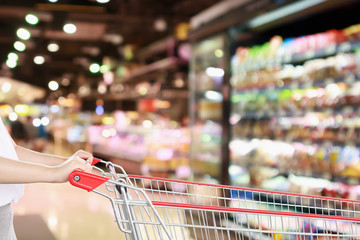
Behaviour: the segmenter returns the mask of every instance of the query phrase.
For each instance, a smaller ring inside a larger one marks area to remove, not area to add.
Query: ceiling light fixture
[[[17,41],[14,43],[14,48],[18,51],[22,52],[23,51],[26,49],[26,46],[23,42]]]
[[[14,112],[13,112],[9,114],[9,119],[12,121],[16,121],[18,119],[18,115]]]
[[[50,90],[55,91],[59,88],[59,84],[55,81],[53,81],[53,80],[49,82],[48,86]]]
[[[156,31],[161,32],[165,31],[167,28],[167,21],[166,23],[165,19],[161,18],[157,18],[159,19],[156,19],[154,23],[154,27]]]
[[[32,14],[27,14],[25,18],[26,22],[32,25],[36,25],[39,21],[38,17],[36,15]]]
[[[106,3],[110,2],[110,0],[97,0],[98,3]]]
[[[11,88],[12,90],[12,84],[8,82],[6,82],[2,85],[1,90],[3,93],[7,93],[10,92]]]
[[[47,48],[49,52],[57,52],[59,49],[59,45],[56,43],[52,43],[48,44]]]
[[[41,120],[38,118],[34,118],[33,121],[33,125],[36,127],[40,127],[41,123]]]
[[[35,25],[39,22],[39,20],[37,16],[33,14],[27,14],[25,18],[25,19],[28,24]]]
[[[107,34],[103,37],[103,39],[104,41],[109,42],[115,45],[117,45],[121,44],[124,40],[122,35],[114,33],[109,33]]]
[[[100,65],[96,63],[94,63],[90,65],[89,70],[91,73],[98,73],[100,70]]]
[[[9,60],[17,61],[19,58],[17,54],[13,52],[10,52],[7,57],[8,57]]]
[[[9,59],[6,61],[6,65],[10,68],[15,68],[17,66],[17,62],[15,60]]]
[[[69,33],[67,34],[72,34],[76,32],[77,31],[77,27],[73,24],[72,23],[69,23],[65,24],[63,28],[64,32]]]
[[[28,40],[31,36],[30,32],[26,29],[22,28],[21,28],[17,30],[17,36],[23,40]]]
[[[98,88],[98,92],[101,94],[105,94],[107,92],[107,88],[105,84],[106,83],[101,82],[100,84],[99,82]]]
[[[70,79],[66,77],[61,80],[61,84],[66,87],[70,85]]]
[[[256,28],[272,22],[276,21],[285,17],[301,11],[319,4],[325,1],[326,0],[302,0],[300,1],[296,1],[293,3],[266,13],[266,14],[261,15],[253,19],[248,23],[250,28]]]
[[[59,0],[50,0],[48,1],[54,3],[58,1]]]
[[[33,60],[34,60],[34,63],[40,65],[44,63],[45,62],[45,58],[42,56],[35,56]]]
[[[225,72],[224,71],[222,68],[219,68],[210,67],[206,68],[206,71],[205,71],[208,76],[213,77],[223,77]]]

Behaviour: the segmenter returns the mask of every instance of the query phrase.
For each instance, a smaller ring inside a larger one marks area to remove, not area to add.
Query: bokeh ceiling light
[[[61,80],[61,84],[66,87],[67,86],[71,85],[70,84],[70,79],[68,78],[64,78]]]
[[[104,74],[110,71],[110,66],[108,65],[102,65],[100,68],[100,72]]]
[[[45,62],[45,58],[42,56],[35,56],[33,60],[34,60],[34,63],[40,65],[44,63]]]
[[[110,0],[97,0],[98,3],[106,3],[110,2]]]
[[[17,61],[19,58],[17,54],[13,52],[10,52],[8,55],[8,59],[10,60]]]
[[[55,81],[50,81],[48,85],[48,86],[50,90],[55,91],[59,88],[59,84]]]
[[[48,44],[47,48],[49,52],[57,52],[59,49],[59,45],[56,43],[52,43]]]
[[[103,38],[104,41],[109,42],[115,45],[117,45],[121,44],[124,40],[123,36],[119,34],[113,33],[110,33],[106,34]]]
[[[223,50],[219,49],[216,49],[214,52],[214,53],[217,58],[221,58],[225,55],[224,54]]]
[[[6,65],[10,68],[15,68],[17,66],[17,62],[15,60],[9,59],[6,61]]]
[[[44,127],[45,126],[49,125],[50,121],[51,120],[47,117],[43,117],[42,119],[41,117],[41,123]]]
[[[114,79],[114,73],[112,72],[108,72],[103,75],[104,81],[105,84],[107,85],[111,85],[113,83]]]
[[[19,41],[16,41],[14,44],[14,48],[18,51],[23,52],[21,51],[25,51],[26,47],[24,43]]]
[[[63,28],[64,32],[69,33],[67,34],[72,34],[76,32],[77,28],[74,24],[70,23],[66,23],[68,24],[65,24]]]
[[[107,88],[105,84],[104,83],[100,83],[98,87],[98,92],[101,94],[105,94],[107,92]]]
[[[49,2],[56,3],[54,2],[58,2],[58,0],[49,0]]]
[[[154,23],[154,27],[156,31],[161,32],[165,31],[167,28],[167,23],[163,18],[160,18],[156,19]]]
[[[12,87],[11,83],[7,82],[6,82],[2,85],[1,90],[3,93],[7,93],[11,91]]]
[[[36,15],[32,14],[27,14],[25,18],[26,22],[32,25],[36,25],[39,21],[38,17]]]
[[[14,112],[13,112],[9,114],[9,119],[12,121],[16,121],[18,119],[18,115]]]
[[[17,35],[20,39],[24,40],[28,40],[31,36],[30,32],[27,29],[21,28],[17,30]]]
[[[41,120],[38,118],[34,118],[33,120],[33,124],[35,127],[39,127],[41,124]]]
[[[89,70],[91,73],[98,73],[100,70],[100,65],[96,63],[94,63],[90,65]]]

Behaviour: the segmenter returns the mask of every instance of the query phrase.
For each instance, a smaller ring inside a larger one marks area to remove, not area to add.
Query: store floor
[[[19,240],[80,240],[84,239],[89,240],[114,240],[125,239],[123,234],[118,228],[114,220],[112,209],[109,201],[103,197],[93,193],[73,187],[68,183],[62,184],[27,184],[24,197],[18,203],[13,206],[15,215],[14,220],[16,233]],[[49,152],[63,153],[64,156],[69,155],[66,149],[60,148],[50,148]]]
[[[106,239],[110,240],[115,239],[124,239],[123,235],[117,227],[113,217],[112,208],[108,200],[100,196],[73,187],[69,184],[32,184],[26,186],[25,195],[18,203],[14,205],[15,218],[14,219],[16,231],[19,240],[72,240],[76,239],[101,240]]]

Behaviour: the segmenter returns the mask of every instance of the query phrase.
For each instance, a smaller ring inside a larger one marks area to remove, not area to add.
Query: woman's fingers
[[[75,156],[75,159],[74,159],[76,162],[75,168],[72,170],[78,169],[78,168],[84,171],[89,172],[90,172],[92,168],[91,164],[88,160],[86,161],[82,160],[84,159],[78,156]]]
[[[77,156],[84,160],[85,160],[90,163],[91,166],[93,159],[93,155],[91,153],[81,150],[77,151],[74,155],[75,156]]]

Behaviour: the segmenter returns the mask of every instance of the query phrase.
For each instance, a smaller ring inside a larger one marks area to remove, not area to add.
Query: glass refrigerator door
[[[191,133],[191,145],[190,156],[193,172],[195,176],[209,176],[215,179],[219,179],[221,168],[221,140],[222,130],[221,121],[223,113],[222,105],[223,103],[222,89],[223,85],[225,57],[224,56],[224,49],[225,35],[220,35],[196,43],[192,45],[192,55],[190,79],[191,97],[190,101]]]

